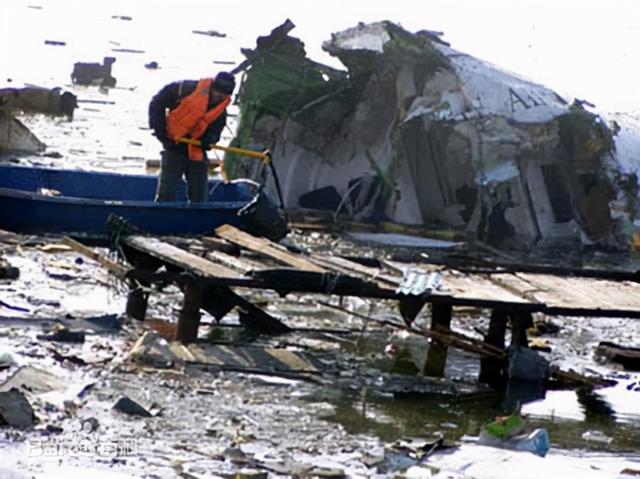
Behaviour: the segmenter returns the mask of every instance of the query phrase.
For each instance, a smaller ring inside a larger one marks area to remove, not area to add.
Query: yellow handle
[[[259,152],[252,150],[245,149],[236,147],[227,147],[215,144],[211,144],[206,147],[209,149],[214,149],[258,159],[262,160],[265,164],[269,165],[271,158],[270,152]],[[182,137],[176,141],[183,143],[199,146],[201,146],[201,141]]]

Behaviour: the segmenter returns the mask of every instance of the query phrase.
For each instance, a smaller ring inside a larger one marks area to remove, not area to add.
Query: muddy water
[[[640,442],[640,410],[636,405],[640,397],[640,374],[612,371],[607,376],[617,382],[615,386],[593,390],[548,390],[536,391],[532,394],[511,388],[504,394],[488,394],[470,397],[448,398],[442,397],[430,398],[417,394],[379,395],[374,391],[346,394],[335,391],[320,391],[308,397],[309,401],[329,399],[337,408],[326,419],[341,424],[351,433],[368,433],[377,435],[387,441],[393,441],[408,437],[436,437],[441,434],[447,439],[454,441],[469,436],[478,436],[482,426],[500,416],[511,414],[519,405],[531,428],[543,427],[547,430],[555,447],[598,451],[637,452]],[[479,372],[479,357],[450,349],[445,373],[446,377],[471,382],[475,381]],[[394,339],[387,333],[369,333],[364,342],[356,336],[351,343],[342,343],[343,348],[353,350],[357,341],[359,354],[369,359],[377,367],[391,367],[393,361],[381,362],[379,352]]]
[[[325,418],[341,424],[351,433],[365,433],[374,434],[389,442],[408,437],[437,437],[441,434],[447,439],[454,441],[462,439],[466,436],[478,436],[483,425],[506,413],[503,397],[493,397],[465,400],[413,398],[381,398],[342,397],[335,401],[336,410]],[[640,441],[640,416],[637,411],[624,414],[617,413],[614,406],[604,399],[609,391],[586,393],[548,391],[543,399],[535,403],[524,405],[522,410],[528,424],[533,428],[542,427],[548,431],[553,446],[558,448],[616,452],[637,452]],[[640,393],[627,392],[626,381],[616,388],[627,393],[628,397],[619,405],[622,409]]]
[[[334,390],[319,390],[305,398],[311,402],[329,401],[336,409],[323,418],[341,425],[352,434],[372,434],[390,442],[407,437],[436,437],[440,434],[453,441],[479,435],[482,426],[500,416],[510,414],[519,405],[530,426],[546,428],[554,447],[589,451],[638,452],[640,441],[640,410],[637,406],[640,395],[640,374],[621,371],[613,365],[597,365],[588,354],[589,348],[579,343],[588,335],[593,342],[599,335],[617,337],[620,330],[637,329],[636,322],[612,319],[552,318],[556,324],[564,324],[565,330],[561,334],[568,339],[546,338],[556,345],[553,355],[564,359],[566,365],[586,368],[586,372],[595,370],[616,382],[615,386],[588,391],[558,390],[536,391],[532,394],[511,388],[505,395],[496,394],[470,398],[426,398],[419,395],[382,395],[372,391],[350,393]],[[393,362],[380,353],[388,343],[403,344],[414,349],[429,347],[420,340],[411,341],[386,332],[367,331],[362,337],[358,332],[343,336],[335,346],[374,367],[390,370]],[[288,318],[316,318],[325,325],[336,324],[356,330],[362,328],[362,320],[342,314],[325,311],[320,315],[313,305],[283,305]],[[472,382],[476,380],[479,372],[479,357],[450,349],[445,377]],[[469,325],[486,326],[486,318],[461,316],[452,325],[469,335]],[[368,306],[357,300],[346,304],[346,308],[358,310],[365,314],[370,311]],[[395,311],[378,308],[372,310],[373,315],[378,317],[393,316]],[[580,346],[579,357],[570,357],[570,351]],[[425,359],[416,357],[417,362]]]

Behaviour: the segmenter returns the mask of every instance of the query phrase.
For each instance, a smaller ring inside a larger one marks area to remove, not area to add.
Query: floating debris
[[[113,77],[111,72],[113,63],[115,63],[116,59],[115,57],[104,57],[102,64],[95,63],[76,62],[71,75],[71,79],[74,84],[85,85],[99,85],[105,87],[114,87],[116,84],[116,79]]]
[[[22,122],[6,113],[0,112],[0,152],[8,152],[35,153],[43,151],[47,146],[35,136]]]
[[[34,113],[44,113],[54,115],[66,115],[70,120],[73,116],[74,111],[77,106],[77,96],[70,92],[64,91],[58,87],[50,89],[38,87],[27,87],[23,88],[6,88],[0,89],[0,111]]]
[[[225,33],[221,33],[215,30],[205,30],[207,31],[199,30],[193,30],[192,33],[215,37],[219,37],[223,38],[227,36]]]

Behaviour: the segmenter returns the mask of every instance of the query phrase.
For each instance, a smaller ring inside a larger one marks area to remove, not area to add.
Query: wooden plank
[[[221,238],[215,237],[210,237],[206,236],[200,238],[200,243],[204,246],[209,250],[214,250],[222,252],[228,254],[236,256],[240,255],[240,249],[238,245],[229,242]]]
[[[603,314],[632,313],[634,317],[640,315],[640,284],[632,281],[619,281],[581,277],[571,277],[546,274],[522,273],[513,273],[509,272],[485,274],[460,273],[454,270],[444,272],[443,288],[433,293],[437,295],[445,292],[455,298],[479,299],[538,305],[544,310],[554,311],[565,310],[567,315],[573,311],[592,316],[599,312]]]
[[[378,286],[384,288],[397,288],[402,282],[402,276],[394,276],[386,274],[381,269],[366,266],[356,262],[340,257],[325,255],[318,255],[311,258],[312,261],[322,267],[346,274],[358,277],[368,281],[377,282]]]
[[[279,362],[279,366],[282,370],[284,364],[284,367],[294,371],[315,372],[320,372],[318,368],[313,363],[309,361],[309,357],[298,352],[292,351],[282,348],[266,348],[265,353]]]
[[[617,270],[603,270],[591,268],[574,268],[568,267],[518,263],[498,261],[486,261],[471,257],[463,259],[457,258],[435,258],[423,255],[421,263],[421,267],[425,264],[438,265],[468,273],[480,272],[525,273],[545,274],[563,277],[567,276],[600,279],[606,279],[616,281],[625,281],[640,282],[640,273]]]
[[[640,298],[638,298],[640,291],[640,286],[635,282],[602,280],[574,277],[563,277],[545,274],[519,273],[491,274],[493,282],[497,283],[526,298],[530,301],[543,304],[549,308],[559,308],[579,310],[626,311],[640,311]]]
[[[442,271],[443,277],[442,286],[437,290],[433,292],[433,296],[448,295],[457,299],[480,300],[509,303],[512,304],[530,304],[531,301],[498,284],[493,283],[486,275],[472,275],[464,274],[454,271]]]
[[[518,278],[523,279],[538,288],[535,294],[536,299],[545,303],[548,307],[611,310],[621,310],[640,311],[640,284],[628,281],[617,281],[572,277],[560,277],[549,275],[529,274],[517,273]]]
[[[496,274],[492,274],[488,275],[489,281],[496,285],[509,291],[512,293],[517,295],[530,302],[538,303],[542,302],[536,296],[536,294],[539,290],[539,286],[535,286],[529,282],[520,278],[516,275],[512,273],[500,273]]]
[[[115,274],[118,278],[124,278],[129,270],[129,268],[111,260],[105,256],[100,254],[92,249],[77,241],[67,236],[63,237],[63,243],[80,253],[97,262]]]
[[[211,260],[217,263],[222,264],[243,274],[246,274],[252,271],[262,270],[267,268],[266,266],[260,263],[243,258],[239,258],[219,251],[210,251],[206,253],[206,258]]]
[[[404,271],[408,269],[420,269],[428,273],[444,271],[448,270],[459,272],[453,268],[447,268],[440,265],[436,265],[427,263],[408,263],[382,259],[381,262],[385,267],[394,272],[398,275],[402,277],[404,275]]]
[[[208,364],[216,366],[253,370],[260,369],[266,372],[273,371],[283,371],[317,373],[321,372],[319,367],[320,363],[307,353],[292,351],[280,348],[238,347],[223,345],[211,345],[202,343],[185,346],[173,341],[169,347],[179,358],[187,363]]]
[[[264,238],[257,238],[230,225],[223,225],[214,231],[220,237],[251,250],[271,257],[283,263],[305,271],[320,272],[326,272],[327,270],[315,264],[299,255],[287,251],[278,245]]]
[[[122,239],[125,244],[139,251],[160,259],[165,262],[181,268],[189,270],[203,277],[238,278],[242,278],[243,276],[230,269],[212,262],[208,260],[161,241],[156,238],[137,236],[130,236]]]

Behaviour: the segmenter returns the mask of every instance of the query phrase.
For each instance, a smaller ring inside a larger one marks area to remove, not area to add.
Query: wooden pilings
[[[174,339],[185,344],[196,342],[201,318],[200,309],[204,309],[219,320],[228,312],[237,306],[241,324],[259,333],[270,334],[280,334],[290,330],[286,325],[235,293],[230,288],[219,286],[205,286],[196,278],[192,278],[181,286],[184,295],[182,308],[179,315]]]
[[[195,281],[189,281],[184,284],[182,288],[184,296],[182,308],[179,314],[175,332],[175,340],[186,344],[195,342],[197,338],[201,315],[200,310],[202,303],[202,287]]]
[[[509,311],[501,309],[493,309],[491,315],[489,329],[484,339],[486,343],[501,349],[505,349],[505,339],[508,322],[511,322],[511,346],[528,347],[527,329],[533,325],[533,321],[531,313],[527,311]],[[503,359],[491,357],[483,357],[481,361],[479,380],[497,389],[501,389],[506,385],[507,377],[506,369],[508,363],[506,358]]]
[[[484,346],[488,354],[480,359],[480,371],[479,380],[494,387],[499,388],[504,386],[506,379],[506,357],[501,357],[495,352],[504,351],[505,345],[505,339],[508,323],[511,322],[511,345],[527,347],[528,342],[526,330],[532,325],[532,317],[530,312],[524,311],[510,311],[496,308],[492,310],[489,329],[484,338]],[[449,343],[444,340],[431,338],[424,370],[426,376],[443,377],[445,371],[448,348]],[[451,334],[450,327],[452,316],[452,305],[444,302],[433,302],[432,307],[431,331],[445,335]]]
[[[148,289],[152,283],[142,278],[134,278],[127,276],[127,282],[129,289],[125,311],[127,315],[137,320],[144,321],[148,305],[148,300],[149,294]],[[161,267],[162,263],[155,258],[141,253],[124,245],[123,249],[128,262],[138,269],[146,272],[151,275]]]
[[[480,368],[479,381],[490,385],[493,387],[502,388],[506,380],[505,371],[506,362],[505,359],[490,357],[483,357],[480,361]],[[508,320],[508,315],[507,311],[499,309],[494,309],[491,313],[488,333],[484,336],[484,341],[489,344],[503,350],[505,346],[505,338]]]
[[[443,377],[445,369],[448,346],[438,340],[432,339],[427,353],[427,357],[424,369],[424,374],[428,376]],[[432,310],[431,329],[438,332],[448,332],[450,329],[450,325],[452,317],[452,304],[436,302],[432,304]]]
[[[130,289],[127,298],[125,313],[129,316],[137,320],[144,321],[148,304],[148,293],[143,289],[141,285],[132,281],[128,284]]]
[[[527,330],[528,328],[533,326],[533,320],[530,312],[515,312],[510,315],[512,328],[511,345],[514,346],[528,347]]]

